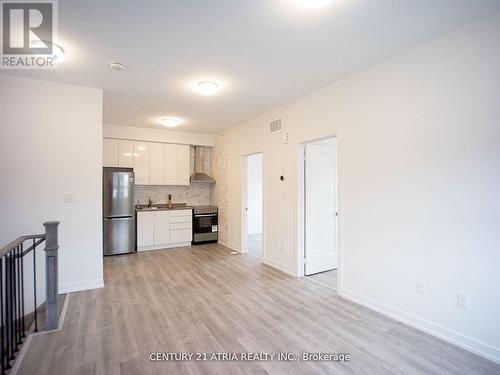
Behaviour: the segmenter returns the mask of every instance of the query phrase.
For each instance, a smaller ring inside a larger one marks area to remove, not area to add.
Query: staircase
[[[58,304],[58,221],[44,222],[45,233],[21,236],[4,247],[0,250],[0,375],[4,375],[12,366],[17,354],[29,333],[38,331],[38,317],[41,303],[45,302],[45,319],[44,330],[57,330],[59,313]],[[40,279],[40,275],[37,276],[37,252],[41,246],[45,242],[44,252],[45,270],[45,301],[41,301],[37,292],[37,283]]]

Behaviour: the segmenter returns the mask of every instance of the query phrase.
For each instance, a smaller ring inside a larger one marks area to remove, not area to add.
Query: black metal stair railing
[[[49,330],[57,328],[58,315],[57,302],[58,291],[57,286],[57,278],[58,222],[44,222],[45,230],[44,234],[27,235],[20,237],[0,250],[0,374],[4,375],[11,367],[16,355],[30,330],[26,321],[28,317],[33,319],[33,332],[38,332],[38,319],[39,307],[37,301],[37,254],[37,249],[45,241],[45,286],[47,299],[45,303],[45,329]],[[29,268],[27,262],[31,262],[32,272],[32,285],[26,284],[26,277],[25,268]],[[26,313],[25,309],[26,299],[32,297],[33,312]]]

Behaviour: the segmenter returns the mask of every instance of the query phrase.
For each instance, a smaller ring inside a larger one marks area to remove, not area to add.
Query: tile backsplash
[[[186,203],[193,206],[198,205],[206,205],[210,204],[211,189],[213,189],[213,185],[202,183],[194,183],[187,186],[135,186],[135,203],[139,202],[141,204],[147,204],[150,197],[154,204],[163,204],[167,203],[169,194],[172,194],[172,199],[173,203]]]
[[[193,183],[187,186],[167,186],[163,185],[153,186],[144,186],[146,185],[135,186],[135,203],[146,204],[148,203],[148,198],[152,199],[153,203],[158,204],[166,204],[168,200],[168,195],[172,193],[172,199],[173,203],[186,203],[191,206],[200,205],[207,205],[211,204],[211,198],[213,195],[214,184],[202,183]],[[202,171],[210,175],[210,163],[211,147],[205,147],[205,165],[202,166]],[[195,159],[194,146],[191,146],[191,150],[190,155],[191,159],[190,166],[190,176],[194,171],[194,161]]]

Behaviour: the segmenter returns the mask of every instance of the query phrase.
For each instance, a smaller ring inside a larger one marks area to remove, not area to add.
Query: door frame
[[[262,218],[261,216],[262,224],[262,239],[261,260],[265,259],[265,226],[264,201],[265,197],[264,186],[264,153],[260,151],[241,155],[242,157],[242,168],[241,210],[241,253],[248,253],[248,245],[247,241],[248,235],[247,214],[246,207],[248,195],[247,183],[248,171],[248,166],[247,162],[249,156],[258,155],[258,154],[262,155],[261,169],[262,175],[262,180],[261,187],[262,191],[261,208]]]
[[[305,155],[306,145],[315,142],[332,138],[336,138],[335,157],[335,204],[336,208],[335,231],[335,245],[337,252],[337,289],[340,290],[342,283],[342,269],[343,265],[342,261],[341,220],[341,211],[338,172],[338,160],[339,138],[337,134],[312,139],[299,143],[298,152],[298,184],[297,188],[298,194],[298,213],[297,250],[296,273],[298,277],[305,277],[305,257],[306,259],[305,236],[306,224],[305,220],[306,208],[305,185]]]

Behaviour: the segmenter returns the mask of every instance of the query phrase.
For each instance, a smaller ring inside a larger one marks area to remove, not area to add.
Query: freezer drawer
[[[136,245],[135,234],[135,217],[127,217],[125,218],[104,218],[104,234],[103,251],[104,255],[110,255],[127,253],[131,252],[135,252]]]

